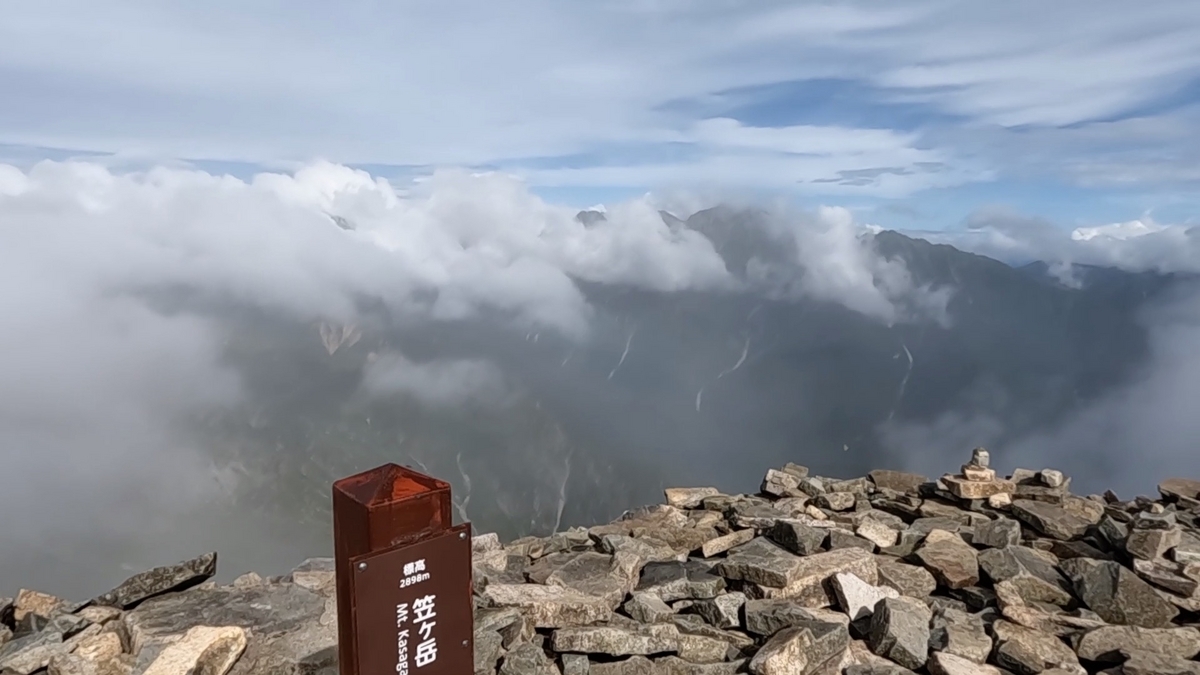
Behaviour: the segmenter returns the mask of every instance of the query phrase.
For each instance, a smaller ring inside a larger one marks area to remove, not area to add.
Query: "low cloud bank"
[[[1014,434],[1020,423],[1010,417],[1011,403],[1001,393],[982,384],[977,396],[925,423],[900,421],[885,423],[878,430],[887,448],[914,468],[927,471],[942,470],[971,445],[991,446],[997,465],[1006,470],[1017,467],[1040,468],[1049,462],[1074,474],[1077,491],[1115,490],[1124,497],[1153,493],[1160,479],[1190,472],[1200,431],[1195,402],[1200,394],[1200,285],[1191,275],[1200,274],[1200,228],[1191,225],[1158,223],[1149,215],[1137,220],[1068,229],[1009,209],[989,208],[974,212],[959,230],[921,234],[929,239],[1013,263],[1047,262],[1047,271],[1067,288],[1082,289],[1088,265],[1139,273],[1175,274],[1181,277],[1170,292],[1144,306],[1136,318],[1147,334],[1148,355],[1144,363],[1135,364],[1120,386],[1088,401],[1054,428]]]
[[[1150,214],[1131,221],[1067,228],[1038,217],[1028,215],[1006,208],[991,207],[977,210],[967,218],[962,228],[940,232],[923,232],[919,236],[1006,261],[1025,262],[1037,260],[1055,264],[1065,282],[1073,279],[1071,265],[1091,265],[1111,267],[1134,272],[1151,271],[1161,273],[1200,273],[1200,228],[1194,225],[1157,223]]]
[[[228,359],[228,345],[244,338],[221,308],[234,307],[313,327],[312,340],[336,357],[360,338],[353,327],[365,313],[384,311],[397,327],[484,320],[517,334],[543,334],[576,346],[591,340],[593,310],[580,287],[587,283],[657,292],[757,293],[754,279],[734,276],[708,236],[663,220],[652,197],[607,206],[605,220],[583,224],[572,209],[546,204],[518,181],[505,175],[442,171],[402,191],[362,171],[320,162],[289,174],[265,173],[246,181],[179,167],[120,174],[86,162],[42,162],[25,171],[0,164],[0,301],[9,317],[0,327],[0,454],[6,467],[0,480],[0,510],[11,524],[0,533],[0,563],[13,577],[92,584],[154,547],[180,551],[216,517],[201,513],[236,490],[239,473],[215,459],[202,421],[242,407],[249,398],[245,371]],[[842,209],[827,209],[777,220],[788,246],[775,270],[785,281],[784,292],[831,302],[887,323],[903,320],[916,295],[901,263],[879,259],[861,227]],[[409,394],[432,407],[503,398],[513,391],[507,364],[456,355],[412,356],[403,344],[378,345],[356,391],[377,398]],[[95,575],[77,575],[83,542],[110,541],[111,552],[95,559]],[[287,372],[304,366],[286,362],[281,348],[268,366]],[[253,542],[249,532],[226,535]]]
[[[261,467],[282,466],[321,484],[308,502],[327,503],[325,473],[354,465],[341,439],[399,458],[439,457],[439,471],[459,472],[465,487],[458,509],[472,514],[488,503],[515,520],[538,508],[551,527],[569,517],[572,480],[611,492],[636,460],[649,481],[678,469],[697,481],[718,482],[730,474],[723,452],[739,446],[773,457],[827,417],[853,444],[872,431],[862,411],[831,408],[824,391],[887,381],[887,391],[849,392],[888,412],[882,443],[916,468],[942,471],[971,446],[1003,438],[998,463],[1038,463],[1044,455],[1077,468],[1083,484],[1133,489],[1185,462],[1197,415],[1188,414],[1200,351],[1200,296],[1185,293],[1145,315],[1153,356],[1128,386],[1089,403],[1058,429],[1007,439],[1004,392],[986,385],[925,425],[895,414],[915,369],[939,366],[919,349],[922,331],[949,330],[956,287],[918,284],[903,261],[879,255],[871,228],[837,206],[804,213],[782,207],[710,214],[687,222],[660,215],[664,205],[651,196],[605,207],[604,217],[578,219],[576,210],[548,204],[508,175],[442,171],[402,190],[367,173],[325,163],[244,180],[176,167],[121,174],[95,164],[43,162],[26,171],[0,165],[0,301],[9,316],[0,326],[1,509],[10,525],[0,532],[0,564],[13,582],[86,595],[130,570],[193,554],[197,542],[213,542],[246,567],[284,564],[311,552],[292,534],[264,546],[268,523],[242,501],[244,493],[291,489]],[[1192,230],[1144,223],[1061,233],[1038,220],[982,215],[955,243],[969,249],[1134,269],[1191,270],[1196,262]],[[828,372],[833,356],[859,348],[889,356],[854,373]],[[845,332],[830,337],[803,312],[759,311],[764,303],[804,305]],[[487,494],[487,483],[538,485],[532,508],[512,494]],[[692,318],[678,320],[645,309],[667,296],[680,299],[661,305]],[[288,427],[295,420],[312,428],[254,436],[274,423]],[[497,474],[506,463],[537,467],[538,473]],[[630,457],[582,455],[588,444]],[[822,420],[793,421],[796,405]],[[1149,443],[1155,460],[1132,461]],[[763,428],[733,429],[739,417]]]

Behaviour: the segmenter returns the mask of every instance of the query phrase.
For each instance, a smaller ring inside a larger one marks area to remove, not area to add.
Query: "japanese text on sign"
[[[414,601],[413,605],[414,615],[414,620],[420,624],[418,628],[422,641],[417,645],[414,662],[418,668],[428,665],[436,661],[437,655],[436,637],[431,634],[437,622],[432,620],[436,617],[435,604],[436,595],[427,595]]]
[[[412,621],[419,636],[414,655],[413,662],[417,669],[435,662],[437,657],[437,643],[432,631],[436,625],[436,595],[431,594],[415,599],[412,603]],[[409,603],[397,603],[396,608],[396,617],[398,657],[395,670],[400,675],[406,675],[409,671]],[[403,568],[404,577],[399,581],[399,587],[404,588],[429,579],[430,575],[425,570],[426,565],[424,558],[405,564]]]
[[[405,576],[400,580],[399,587],[404,588],[429,579],[430,575],[426,570],[425,559],[418,560],[405,564],[403,570]]]

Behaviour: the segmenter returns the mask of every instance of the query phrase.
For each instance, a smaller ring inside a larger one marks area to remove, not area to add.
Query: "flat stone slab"
[[[552,633],[551,645],[555,652],[601,654],[612,656],[649,655],[679,651],[679,631],[672,623],[624,627],[612,626],[588,626],[559,628]]]
[[[832,583],[833,576],[839,573],[853,574],[870,585],[879,582],[877,565],[873,554],[859,548],[845,548],[796,559],[800,562],[794,570],[794,580],[782,587],[760,587],[765,598],[791,598],[811,608],[827,607],[837,602]]]
[[[715,572],[726,579],[751,582],[765,586],[784,587],[799,576],[803,559],[787,551],[764,538],[760,537],[748,543],[733,549],[725,559],[718,562],[714,568]]]
[[[491,584],[484,590],[483,597],[492,607],[514,607],[522,609],[538,628],[556,628],[608,620],[613,615],[609,601],[604,598],[586,595],[575,590],[559,586],[545,586],[534,584]]]

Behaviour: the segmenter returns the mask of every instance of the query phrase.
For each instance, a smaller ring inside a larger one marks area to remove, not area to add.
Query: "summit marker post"
[[[470,523],[452,526],[450,484],[395,464],[388,464],[339,480],[332,485],[337,600],[339,675],[460,675],[473,672],[473,615]]]

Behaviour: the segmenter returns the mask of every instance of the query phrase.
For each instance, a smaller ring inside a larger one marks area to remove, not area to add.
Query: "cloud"
[[[1043,218],[1028,216],[1008,207],[985,207],[972,212],[961,228],[937,232],[913,232],[914,235],[1011,262],[1023,263],[1038,260],[1052,265],[1068,279],[1070,266],[1078,264],[1112,267],[1133,272],[1152,271],[1162,273],[1200,273],[1200,229],[1193,225],[1157,223],[1150,214],[1130,221],[1089,225],[1068,229]]]
[[[366,302],[384,306],[396,322],[416,324],[476,317],[512,327],[548,330],[573,340],[586,338],[591,311],[578,287],[580,279],[665,290],[719,288],[731,282],[722,262],[703,236],[671,232],[646,203],[617,204],[604,222],[588,229],[574,219],[575,211],[543,203],[511,177],[439,172],[403,197],[384,181],[340,166],[316,163],[292,175],[262,174],[248,181],[191,170],[157,168],[141,173],[116,173],[96,164],[43,162],[26,171],[0,164],[0,303],[7,312],[0,333],[0,422],[5,430],[1,445],[0,509],[14,521],[0,533],[0,563],[27,584],[64,579],[82,549],[108,574],[140,556],[185,555],[212,515],[237,475],[214,462],[206,419],[241,406],[247,394],[241,373],[228,362],[226,346],[240,337],[226,307],[245,307],[302,326],[315,349],[320,349],[319,322],[352,323]],[[427,403],[450,405],[465,396],[494,394],[489,368],[468,361],[413,363],[387,351],[369,371],[365,387],[376,394],[409,392]]]
[[[1111,488],[1125,499],[1138,495],[1153,495],[1158,482],[1194,465],[1196,439],[1200,437],[1200,421],[1195,414],[1195,402],[1200,394],[1200,287],[1191,284],[1178,290],[1172,297],[1149,308],[1142,319],[1150,335],[1150,357],[1125,385],[1091,403],[1054,429],[1021,439],[1005,449],[1005,460],[1013,465],[1035,466],[1051,452],[1057,462],[1076,468],[1076,490],[1098,492]]]
[[[1200,374],[1200,284],[1186,276],[1139,310],[1138,324],[1145,332],[1149,352],[1144,362],[1129,365],[1132,372],[1118,384],[1079,404],[1066,418],[1049,427],[1031,425],[1013,417],[1010,403],[988,386],[957,409],[944,411],[929,421],[890,421],[877,429],[883,444],[902,462],[921,471],[941,471],[968,447],[981,444],[993,449],[994,462],[1004,471],[1017,467],[1040,469],[1047,465],[1074,473],[1074,491],[1098,493],[1111,488],[1123,497],[1153,494],[1157,482],[1179,472],[1195,454],[1194,441],[1200,430],[1192,410]],[[1140,272],[1200,274],[1200,233],[1195,226],[1157,223],[1149,214],[1137,220],[1078,227],[1072,230],[1007,209],[987,208],[972,214],[963,230],[927,234],[929,238],[1002,259],[1047,262],[1050,273],[1070,288],[1084,285],[1081,263]]]
[[[184,555],[191,531],[162,534],[177,515],[189,514],[189,527],[208,527],[200,506],[217,503],[239,479],[236,471],[216,463],[205,423],[247,402],[246,364],[231,360],[229,345],[242,340],[232,307],[301,327],[316,353],[334,360],[353,350],[377,349],[377,358],[363,370],[359,391],[377,401],[400,395],[440,409],[468,402],[500,403],[521,385],[491,362],[464,355],[371,342],[369,326],[341,330],[357,321],[388,321],[409,331],[425,326],[483,325],[498,333],[545,332],[570,346],[592,339],[594,310],[580,288],[586,283],[670,293],[707,291],[727,295],[765,291],[730,272],[711,239],[695,230],[665,223],[652,196],[606,205],[604,219],[584,225],[573,210],[545,203],[520,181],[504,174],[441,170],[402,190],[363,171],[320,161],[290,173],[261,173],[248,180],[167,166],[125,174],[92,162],[42,162],[25,171],[0,164],[0,301],[9,316],[0,329],[0,415],[5,431],[0,450],[7,471],[0,490],[0,508],[24,524],[5,529],[0,540],[9,567],[52,577],[60,567],[37,572],[32,556],[52,553],[69,562],[76,547],[108,537],[115,560],[157,535],[161,544]],[[929,289],[914,288],[902,264],[878,257],[863,226],[843,209],[829,208],[812,213],[780,212],[769,223],[786,245],[776,267],[792,297],[814,297],[889,323],[905,320]],[[280,354],[261,358],[291,358],[280,338]],[[63,543],[38,549],[41,539]]]
[[[1033,469],[1058,468],[1073,476],[1072,488],[1077,494],[1098,493],[1111,489],[1123,498],[1154,494],[1157,483],[1193,465],[1200,423],[1193,411],[1200,380],[1200,288],[1191,283],[1147,308],[1140,319],[1149,337],[1149,356],[1126,381],[1078,407],[1064,419],[1049,428],[1022,431],[1003,400],[988,399],[967,401],[962,410],[945,411],[928,423],[890,422],[880,427],[881,439],[899,463],[913,470],[932,472],[950,471],[965,449],[982,445],[992,450],[993,464],[1004,474],[1017,467]]]
[[[502,402],[507,393],[503,374],[497,366],[484,360],[472,359],[449,360],[439,359],[423,363],[415,363],[400,354],[391,353],[380,356],[370,364],[364,372],[362,385],[365,391],[374,396],[405,395],[427,404],[445,407],[477,402],[494,405]]]
[[[990,178],[990,171],[976,163],[955,158],[947,151],[920,147],[917,135],[882,129],[805,125],[781,127],[755,127],[726,117],[700,120],[676,142],[692,146],[700,153],[685,160],[610,163],[606,166],[560,167],[521,171],[533,184],[551,186],[625,187],[649,185],[665,187],[687,185],[691,187],[717,185],[722,189],[744,189],[841,195],[865,193],[880,197],[900,197],[933,187],[950,187]]]
[[[952,292],[950,288],[917,286],[902,260],[885,258],[874,249],[871,226],[857,222],[850,210],[840,207],[821,207],[813,214],[790,212],[776,212],[768,219],[768,226],[787,243],[782,265],[770,259],[755,259],[747,270],[752,282],[778,297],[805,297],[838,304],[891,325],[899,322],[929,319],[945,324],[949,320],[946,310]]]
[[[1140,113],[1152,129],[1160,111],[1200,74],[1196,41],[1200,10],[1185,0],[1135,7],[1113,0],[1046,4],[1028,1],[971,6],[924,0],[893,9],[862,2],[757,3],[745,6],[625,1],[575,5],[527,0],[503,8],[478,1],[450,8],[351,2],[334,9],[304,1],[284,15],[223,1],[207,4],[202,16],[186,3],[161,4],[152,12],[126,0],[99,9],[77,0],[55,0],[12,8],[0,30],[0,60],[11,104],[0,112],[0,143],[138,154],[150,157],[272,162],[320,157],[356,164],[505,166],[527,158],[596,157],[578,170],[530,174],[551,184],[629,184],[657,188],[674,181],[763,181],[779,189],[826,188],[886,197],[978,180],[1023,164],[1013,153],[975,141],[996,126],[1040,131],[1054,145],[1069,146],[1110,120]],[[860,94],[848,101],[780,100],[767,103],[787,113],[780,123],[730,126],[738,93],[820,80],[854,81]],[[915,137],[898,147],[892,130],[802,123],[828,104],[851,110],[895,103],[913,104],[922,111]],[[905,168],[929,153],[948,166],[944,171],[881,175],[877,182],[810,183],[851,171]],[[690,144],[704,159],[694,165],[636,161],[615,147],[649,150],[672,143]],[[1087,150],[1045,155],[1055,170],[1090,180]],[[838,149],[823,158],[790,157],[789,149],[820,155],[830,146],[873,146],[874,160]],[[708,101],[710,110],[699,116],[673,104]],[[1100,172],[1112,178],[1121,167],[1114,163]]]

